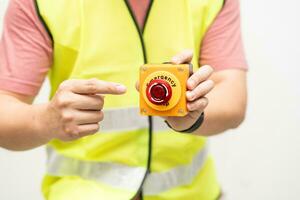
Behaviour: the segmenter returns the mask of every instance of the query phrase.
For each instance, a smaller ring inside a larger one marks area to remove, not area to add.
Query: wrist
[[[177,125],[173,126],[177,123],[173,123],[173,125],[169,123],[168,120],[165,121],[168,126],[172,129],[177,132],[186,133],[193,133],[200,128],[203,123],[204,119],[204,112],[202,112],[195,120],[191,120],[194,122],[190,123],[186,123],[186,120],[182,120],[183,124],[187,124],[184,126],[175,126]],[[193,119],[195,118],[190,118]]]
[[[197,119],[192,119],[188,117],[180,117],[172,118],[174,117],[170,117],[165,120],[166,123],[169,127],[170,128],[177,132],[181,132],[179,131],[184,130],[190,127],[195,123]]]
[[[199,112],[198,114],[194,113],[190,113],[187,115],[183,117],[167,117],[165,118],[165,122],[167,123],[169,127],[178,132],[180,132],[180,130],[185,130],[189,128],[196,122],[199,117],[201,113]]]
[[[39,105],[32,105],[33,107],[33,127],[34,131],[39,138],[45,143],[47,143],[51,140],[53,139],[52,129],[51,127],[53,123],[48,119],[49,114],[49,105],[47,104],[41,104]]]

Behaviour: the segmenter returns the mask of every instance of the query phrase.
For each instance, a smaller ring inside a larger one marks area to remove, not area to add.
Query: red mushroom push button
[[[148,84],[147,89],[147,97],[150,102],[156,105],[160,105],[165,104],[171,99],[172,95],[172,89],[170,85],[167,81],[158,79],[157,80],[153,80]]]

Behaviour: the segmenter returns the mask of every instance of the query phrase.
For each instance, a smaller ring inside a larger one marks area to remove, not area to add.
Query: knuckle
[[[208,105],[208,99],[207,98],[203,98],[200,103],[200,105],[203,109],[204,108]]]
[[[65,126],[63,130],[67,137],[72,137],[70,138],[78,137],[79,135],[78,128],[76,126],[72,127],[68,126]]]
[[[95,93],[97,90],[97,89],[96,85],[92,84],[88,84],[87,86],[87,90],[91,92],[91,93]]]
[[[100,127],[99,124],[94,124],[90,127],[83,133],[80,135],[83,136],[92,135],[98,132]]]
[[[106,87],[108,91],[115,91],[115,86],[112,84],[106,83],[105,86]]]
[[[69,122],[74,121],[74,115],[73,115],[69,113],[63,112],[62,115],[62,121],[65,122]]]
[[[60,96],[56,99],[57,105],[60,109],[61,108],[65,107],[66,105],[62,97]]]
[[[208,84],[207,82],[208,86],[208,90],[211,91],[215,86],[215,82],[211,80],[208,80]]]
[[[87,81],[87,85],[96,85],[98,80],[96,78],[92,78],[88,80]]]
[[[71,104],[71,100],[70,99],[66,93],[62,93],[64,94],[61,94],[58,96],[56,100],[58,107],[62,108],[67,107]]]
[[[210,104],[209,103],[209,99],[205,97],[206,101],[206,105]]]
[[[63,131],[64,133],[68,135],[69,134],[71,130],[68,126],[64,126]]]
[[[107,92],[108,93],[113,93],[117,91],[114,85],[109,83],[104,83],[103,86],[103,90]]]
[[[206,104],[206,102],[204,101],[202,101],[200,102],[198,107],[200,108],[204,108]]]
[[[203,103],[200,99],[199,101],[195,102],[195,106],[193,106],[197,109],[202,108]]]
[[[196,72],[198,73],[195,73],[195,79],[202,81],[204,81],[206,76],[206,72],[202,69],[200,69]]]
[[[86,84],[87,88],[87,90],[91,92],[91,93],[95,93],[97,90],[97,79],[93,78],[94,79],[89,79]]]
[[[98,131],[100,127],[100,125],[99,124],[95,124],[91,129],[92,134],[98,132]]]
[[[189,110],[192,111],[194,110],[194,105],[193,104],[189,104],[188,107]]]
[[[59,91],[68,90],[70,89],[71,81],[72,80],[66,80],[64,81],[60,84],[58,89]]]
[[[196,80],[195,76],[194,76],[190,78],[188,82],[190,88],[195,88],[196,84]]]
[[[215,82],[213,80],[209,79],[208,81],[207,79],[207,83],[210,87],[214,87],[215,86]]]
[[[103,120],[104,118],[104,116],[102,112],[100,111],[99,113],[98,111],[95,117],[95,121],[99,122]]]
[[[102,110],[104,105],[104,100],[100,98],[97,98],[95,102],[94,103],[95,107],[99,110]]]
[[[196,83],[198,79],[198,75],[196,73],[195,76],[191,77],[191,80],[193,84],[197,84]]]
[[[178,60],[182,61],[185,57],[186,56],[184,52],[179,54],[178,53],[177,58]]]
[[[205,89],[204,88],[199,86],[199,88],[198,86],[195,90],[195,98],[199,98],[205,95]]]

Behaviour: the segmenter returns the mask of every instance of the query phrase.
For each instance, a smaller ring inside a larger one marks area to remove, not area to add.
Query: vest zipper
[[[132,10],[128,1],[129,0],[124,0],[124,1],[129,12],[133,21],[137,31],[139,35],[140,41],[142,47],[144,64],[148,62],[145,44],[143,36],[144,31],[146,27],[147,22],[154,0],[150,0],[150,1],[146,14],[145,18],[144,23],[141,30]],[[136,194],[132,199],[134,199],[139,195],[140,195],[141,200],[143,199],[142,190],[142,188],[146,179],[147,175],[151,172],[150,168],[151,164],[152,150],[152,137],[153,131],[152,118],[151,116],[148,117],[149,127],[149,133],[148,131],[149,136],[148,151],[147,170],[140,186]]]

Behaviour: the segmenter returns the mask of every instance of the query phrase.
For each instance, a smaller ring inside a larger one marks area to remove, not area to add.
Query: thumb
[[[137,81],[135,85],[137,91],[139,92],[139,81]]]
[[[184,50],[176,55],[171,59],[171,63],[174,64],[179,64],[190,63],[192,61],[193,55],[193,51],[188,49],[186,50]]]

